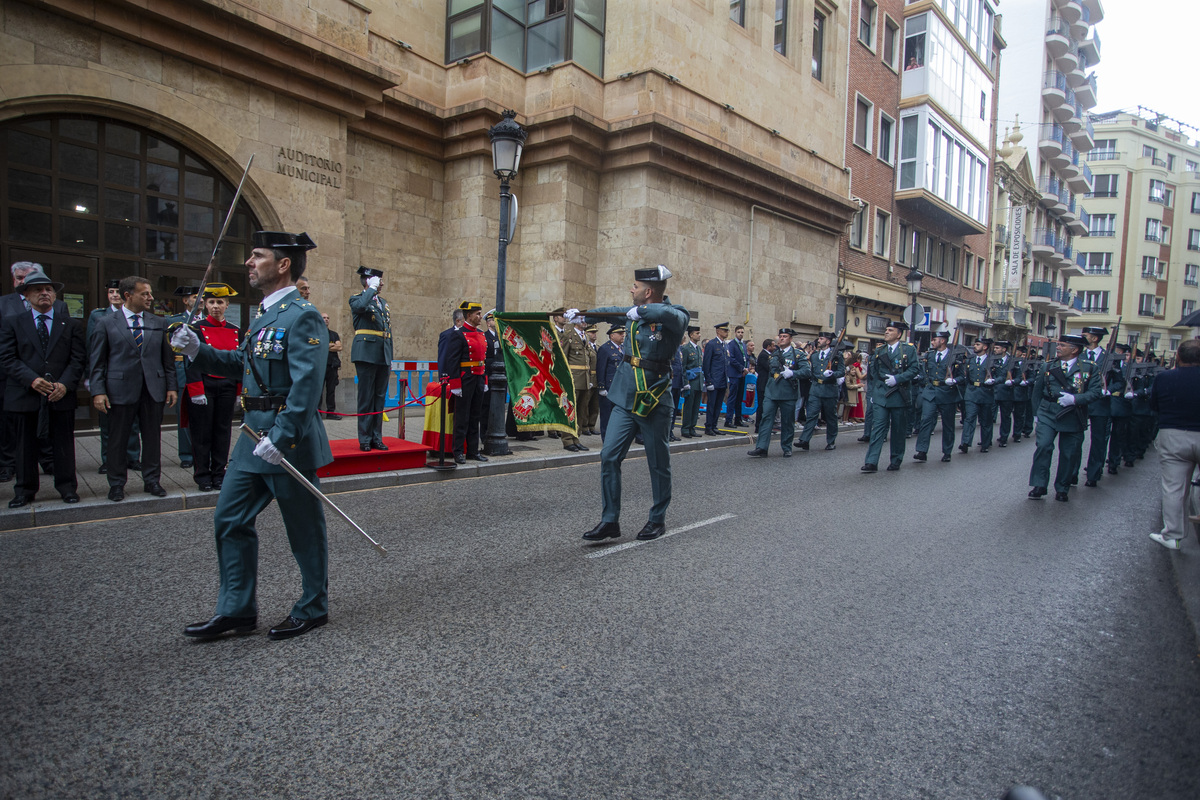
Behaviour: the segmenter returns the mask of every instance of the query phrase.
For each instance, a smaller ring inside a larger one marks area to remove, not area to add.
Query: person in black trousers
[[[329,351],[327,357],[324,388],[325,400],[325,419],[332,420],[339,420],[343,417],[336,412],[336,390],[340,381],[339,374],[341,363],[339,355],[343,348],[339,334],[329,327],[329,315],[323,312],[321,315],[328,329],[329,341]]]
[[[237,381],[223,376],[204,373],[190,362],[186,368],[187,391],[190,402],[186,404],[193,458],[193,475],[199,490],[206,492],[221,488],[229,459],[233,413],[237,395]],[[191,325],[203,342],[218,350],[236,350],[242,341],[239,329],[224,318],[231,297],[238,293],[226,284],[209,283],[202,299],[204,315]]]

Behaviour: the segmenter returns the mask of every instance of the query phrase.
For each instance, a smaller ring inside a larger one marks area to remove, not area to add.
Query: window
[[[905,48],[904,55],[905,71],[925,67],[925,58],[927,22],[927,15],[920,15],[905,20]]]
[[[984,283],[985,261],[982,256],[977,258],[977,263],[975,279],[975,289],[982,292]]]
[[[1160,220],[1148,218],[1145,224],[1145,241],[1162,242],[1163,238],[1162,233],[1162,224]]]
[[[1104,252],[1088,252],[1083,254],[1083,268],[1087,274],[1096,275],[1110,275],[1112,272],[1112,253]]]
[[[1191,213],[1196,214],[1200,214],[1200,192],[1193,192],[1191,198]]]
[[[1177,350],[1180,345],[1181,341],[1181,336],[1175,335],[1171,335],[1169,338],[1169,349],[1173,352]]]
[[[902,265],[908,263],[907,252],[908,254],[908,239],[909,225],[902,223],[899,225],[898,248],[896,262]]]
[[[862,250],[864,247],[864,234],[865,212],[867,207],[864,203],[858,210],[852,218],[851,224],[849,244],[851,248]]]
[[[885,25],[883,35],[883,47],[882,60],[890,67],[895,70],[899,69],[898,59],[899,57],[899,28],[896,22],[889,17],[885,17]]]
[[[1161,299],[1152,294],[1140,294],[1139,299],[1138,314],[1141,316],[1155,316],[1157,312],[1161,307]]]
[[[1089,236],[1096,237],[1111,237],[1115,235],[1115,214],[1091,214],[1090,221]]]
[[[1182,316],[1186,316],[1194,312],[1196,308],[1196,301],[1192,299],[1182,301]]]
[[[971,284],[971,278],[973,259],[969,254],[965,254],[963,260],[963,286],[969,288]]]
[[[819,81],[823,81],[823,48],[826,17],[819,11],[814,11],[812,50],[812,77]]]
[[[946,271],[946,279],[951,282],[957,282],[958,278],[958,273],[959,251],[957,247],[950,246],[949,250]]]
[[[740,26],[745,26],[745,0],[729,0],[729,18]]]
[[[605,21],[605,0],[451,0],[448,4],[446,62],[450,63],[481,52],[488,52],[498,59],[523,72],[531,72],[569,60],[602,77]]]
[[[1143,145],[1142,153],[1142,157],[1154,159],[1157,158],[1157,149],[1149,145]]]
[[[1184,284],[1188,286],[1197,286],[1200,279],[1200,265],[1194,264],[1185,264],[1184,273]]]
[[[937,240],[931,235],[925,236],[925,263],[923,268],[926,274],[932,275],[935,274],[937,262],[937,253],[936,244]]]
[[[874,254],[886,258],[890,255],[890,215],[884,211],[876,209],[875,217],[874,240]]]
[[[1194,172],[1200,171],[1200,163],[1190,160],[1185,160],[1185,171],[1189,171]]]
[[[859,24],[858,35],[859,41],[874,51],[874,41],[875,19],[877,8],[876,4],[870,0],[860,0],[859,7]]]
[[[1113,160],[1117,159],[1119,155],[1116,150],[1117,139],[1095,139],[1095,146],[1087,155],[1088,161],[1098,161]]]
[[[1176,162],[1176,156],[1168,153],[1167,158],[1167,169],[1170,171],[1174,171]]]
[[[1158,349],[1161,337],[1161,333],[1151,333],[1148,340],[1148,348],[1150,351],[1154,351]],[[1162,298],[1155,298],[1155,312],[1156,316],[1160,316],[1162,313]]]
[[[787,56],[787,32],[788,0],[776,0],[775,9],[774,34],[774,47],[775,51],[782,55]]]
[[[913,268],[920,268],[921,264],[921,257],[923,237],[920,231],[913,230],[911,235],[910,246],[910,263]]]
[[[1148,279],[1157,279],[1161,278],[1161,262],[1154,256],[1143,256],[1142,263],[1141,277]]]
[[[1117,187],[1118,175],[1114,174],[1095,174],[1093,182],[1093,191],[1087,195],[1090,197],[1117,197]]]
[[[917,160],[919,140],[919,119],[916,115],[903,118],[901,122],[901,137],[900,170],[899,189],[915,188],[917,177]]]
[[[871,136],[873,125],[873,105],[859,94],[856,100],[855,123],[854,144],[870,152],[872,145]]]
[[[1151,179],[1149,183],[1149,201],[1160,204],[1165,202],[1166,187],[1163,181]]]
[[[1190,229],[1188,236],[1187,249],[1193,251],[1200,251],[1200,230],[1196,229]]]
[[[895,123],[893,119],[881,112],[879,124],[878,155],[879,159],[889,164],[894,163],[894,131]]]
[[[1081,296],[1083,306],[1082,310],[1086,313],[1107,313],[1109,300],[1109,291],[1082,291]]]

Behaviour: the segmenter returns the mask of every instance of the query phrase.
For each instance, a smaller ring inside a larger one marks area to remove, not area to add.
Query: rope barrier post
[[[448,387],[449,377],[442,377],[440,381],[441,393],[441,400],[439,430],[439,456],[436,464],[426,463],[428,467],[440,471],[449,471],[457,468],[457,463],[447,464],[445,459],[446,451],[446,410],[450,395]]]

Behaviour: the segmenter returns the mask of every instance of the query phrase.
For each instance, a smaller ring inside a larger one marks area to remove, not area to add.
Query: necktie
[[[1095,355],[1094,351],[1089,350],[1088,353],[1088,358],[1089,362],[1094,362],[1095,360]]]
[[[143,345],[143,337],[142,328],[140,322],[140,315],[134,314],[131,319],[131,325],[137,347],[140,351]]]
[[[936,358],[936,363],[939,364],[941,363],[943,358],[943,354],[939,352],[939,353]]]
[[[49,317],[45,314],[39,314],[37,317],[38,323],[37,328],[39,337],[43,351],[45,351],[48,345],[49,337],[48,323]]]

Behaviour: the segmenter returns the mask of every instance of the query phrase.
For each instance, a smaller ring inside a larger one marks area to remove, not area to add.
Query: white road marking
[[[726,514],[709,519],[693,523],[668,531],[657,539],[641,541],[637,540],[597,550],[587,554],[587,558],[597,558],[609,555],[642,545],[649,544],[655,541],[659,541],[674,535],[734,518],[736,514]]]

